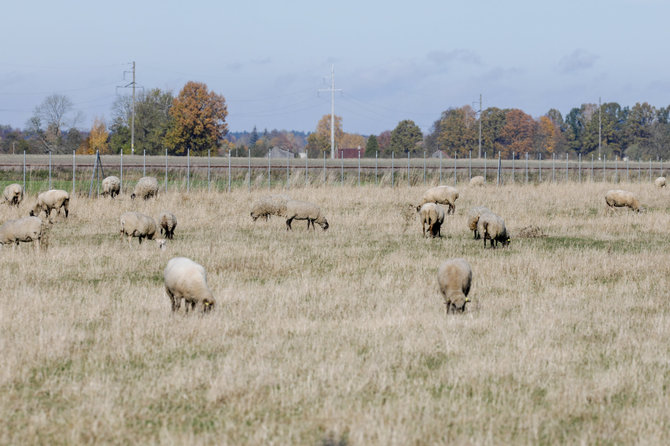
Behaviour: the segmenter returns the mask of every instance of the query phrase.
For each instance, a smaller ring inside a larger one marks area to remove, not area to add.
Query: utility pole
[[[482,153],[482,147],[481,143],[482,137],[482,126],[481,122],[482,116],[481,117],[482,107],[482,95],[480,92],[479,105],[479,109],[474,112],[479,115],[479,133],[478,154],[478,158],[481,159]],[[476,101],[471,104],[476,105]]]
[[[132,73],[132,81],[124,86],[117,86],[117,92],[119,88],[132,88],[132,95],[131,118],[131,123],[130,127],[131,131],[131,154],[134,154],[134,139],[135,117],[136,88],[136,79],[135,60],[131,63],[132,65],[132,71],[124,71],[124,80],[126,73]],[[137,88],[145,88],[141,86]]]
[[[317,91],[330,91],[331,95],[331,123],[330,127],[331,135],[331,159],[335,159],[335,155],[334,132],[334,95],[335,91],[343,91],[340,89],[335,89],[334,76],[334,65],[331,65],[331,87],[328,89],[320,89]]]
[[[599,146],[598,144],[599,161],[601,158],[601,136],[602,130],[601,132],[602,126],[602,112],[601,103],[601,99],[599,96]]]

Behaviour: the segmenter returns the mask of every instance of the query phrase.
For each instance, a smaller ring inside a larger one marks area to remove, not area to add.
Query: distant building
[[[433,152],[431,156],[433,158],[440,158],[440,157],[444,159],[449,158],[449,157],[445,152],[441,150],[436,150],[438,151]]]
[[[359,152],[361,157],[365,156],[364,155],[364,150],[360,147],[355,148],[337,148],[337,159],[343,158],[347,159],[348,158],[359,158]]]
[[[293,158],[295,157],[293,153],[287,150],[282,149],[276,146],[270,150],[269,155],[269,156],[274,159],[281,158],[287,159],[285,158]]]

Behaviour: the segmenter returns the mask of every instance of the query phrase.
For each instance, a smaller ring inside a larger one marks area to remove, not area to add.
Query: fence
[[[469,181],[474,176],[482,175],[487,183],[499,185],[519,183],[576,182],[651,182],[655,177],[664,175],[663,160],[596,160],[592,155],[590,159],[551,156],[551,159],[532,158],[526,153],[522,158],[515,154],[512,160],[504,160],[499,156],[481,159],[465,158],[442,158],[410,157],[371,158],[328,159],[324,153],[323,159],[231,157],[231,153],[223,157],[200,156],[168,156],[167,151],[164,156],[129,155],[55,155],[0,155],[0,187],[12,183],[23,183],[25,192],[32,193],[52,188],[58,188],[70,191],[75,195],[100,194],[100,183],[103,176],[116,175],[121,179],[122,193],[130,190],[141,176],[150,175],[163,180],[162,190],[188,192],[192,190],[225,191],[240,188],[251,190],[276,187],[287,188],[345,185],[401,187],[411,185],[457,184]]]

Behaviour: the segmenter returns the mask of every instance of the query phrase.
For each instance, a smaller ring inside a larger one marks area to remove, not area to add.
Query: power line
[[[335,91],[343,91],[340,89],[335,89],[334,74],[334,65],[331,65],[331,87],[328,89],[319,89],[318,91],[331,91],[331,158],[335,160],[334,139],[334,95]]]

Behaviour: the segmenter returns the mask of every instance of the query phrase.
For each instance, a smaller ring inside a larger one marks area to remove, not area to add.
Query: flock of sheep
[[[172,311],[179,311],[183,299],[186,311],[198,309],[204,313],[214,309],[215,300],[207,284],[206,272],[203,266],[185,257],[175,257],[168,262],[164,272],[165,291],[170,299]],[[29,216],[4,222],[0,227],[0,245],[12,244],[15,248],[20,242],[33,242],[36,248],[42,248],[41,243],[52,223],[51,212],[55,209],[59,215],[62,209],[67,219],[70,196],[66,191],[54,189],[39,194],[35,203],[30,209]],[[286,230],[293,230],[291,225],[294,220],[307,220],[307,229],[319,225],[324,231],[328,229],[329,223],[319,206],[309,202],[294,200],[285,195],[270,195],[253,202],[250,214],[254,223],[260,218],[267,220],[272,216],[279,216],[286,219]],[[126,236],[130,245],[132,238],[137,238],[140,245],[144,239],[156,241],[161,250],[165,249],[167,239],[172,240],[177,223],[177,217],[169,211],[162,211],[157,222],[152,217],[138,212],[126,212],[119,217],[121,237]],[[446,261],[439,267],[437,281],[446,306],[447,313],[465,310],[472,281],[472,270],[466,259],[454,258]],[[441,237],[441,227],[444,223],[445,215],[454,214],[459,193],[456,188],[449,186],[437,186],[427,190],[416,208],[422,226],[423,236]],[[467,218],[468,229],[473,231],[474,239],[483,239],[485,248],[488,239],[492,248],[496,248],[499,242],[504,247],[509,245],[510,239],[504,219],[484,206],[470,208]],[[637,212],[644,211],[634,193],[622,190],[610,190],[604,195],[608,208],[627,207]],[[143,177],[137,183],[130,197],[146,199],[158,196],[158,183],[155,177]],[[18,207],[24,198],[23,188],[18,184],[9,184],[3,191],[4,204]],[[102,195],[114,198],[120,193],[120,179],[111,175],[102,181]],[[484,177],[473,177],[469,183],[474,186],[484,185]],[[666,187],[666,178],[660,177],[653,182],[658,188]],[[46,221],[42,221],[40,216],[43,211],[46,215]],[[156,238],[158,230],[166,239]]]

